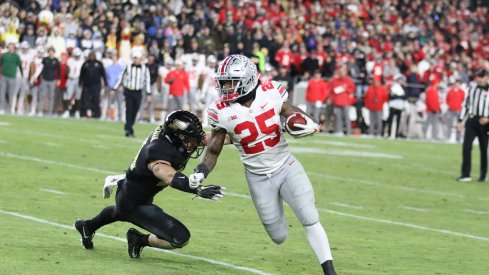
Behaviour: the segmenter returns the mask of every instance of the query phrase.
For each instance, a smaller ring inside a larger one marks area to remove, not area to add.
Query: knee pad
[[[316,208],[317,207],[310,205],[312,206],[306,206],[300,209],[298,209],[297,213],[297,217],[300,222],[304,227],[313,225],[319,222],[319,214]]]
[[[263,224],[269,236],[272,240],[274,243],[279,244],[283,243],[286,239],[288,235],[288,226],[286,220],[284,216],[282,216],[281,219],[274,223],[268,224]]]

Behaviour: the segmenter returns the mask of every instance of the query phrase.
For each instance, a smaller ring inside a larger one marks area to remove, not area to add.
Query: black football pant
[[[80,115],[82,117],[86,117],[87,113],[87,110],[90,108],[92,111],[92,117],[95,118],[99,118],[101,114],[100,105],[100,101],[101,85],[99,84],[96,84],[92,85],[84,86],[82,92],[81,96]]]
[[[479,122],[479,117],[474,117],[472,118],[468,118],[465,124],[465,131],[463,143],[463,158],[461,176],[464,177],[470,177],[471,167],[471,154],[473,141],[477,137],[479,142],[480,156],[480,179],[485,179],[487,173],[488,163],[488,132],[489,128],[488,125],[481,125]]]
[[[140,91],[131,91],[126,89],[124,92],[125,99],[126,103],[126,120],[125,127],[124,127],[126,135],[134,135],[133,125],[134,125],[137,114],[139,110],[142,98],[142,92]]]
[[[183,247],[190,238],[190,233],[186,226],[176,219],[164,212],[161,208],[154,204],[152,204],[152,200],[142,203],[132,198],[122,187],[123,181],[119,181],[115,200],[116,205],[106,207],[95,217],[88,222],[88,229],[94,232],[102,226],[118,221],[126,221],[138,226],[152,233],[161,239],[168,241],[175,247]]]

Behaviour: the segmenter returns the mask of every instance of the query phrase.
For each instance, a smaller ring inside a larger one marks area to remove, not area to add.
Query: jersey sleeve
[[[287,102],[288,98],[288,92],[286,88],[280,82],[276,81],[272,81],[273,86],[278,92],[283,103]]]
[[[222,128],[225,129],[224,125],[221,123],[222,115],[221,108],[220,107],[222,103],[221,104],[218,100],[210,105],[209,106],[207,110],[208,118],[208,124],[214,129],[218,129]]]

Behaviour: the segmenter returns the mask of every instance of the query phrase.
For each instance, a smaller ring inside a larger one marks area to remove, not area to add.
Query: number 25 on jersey
[[[256,154],[265,151],[265,146],[272,147],[276,146],[280,141],[280,129],[279,125],[275,123],[268,126],[266,122],[271,119],[276,115],[274,109],[271,109],[255,117],[256,123],[249,121],[245,121],[235,126],[234,131],[237,135],[242,134],[245,130],[249,130],[249,135],[242,138],[240,141],[244,151],[247,154]],[[267,138],[264,140],[251,145],[250,144],[256,141],[259,136],[259,133],[265,134]]]

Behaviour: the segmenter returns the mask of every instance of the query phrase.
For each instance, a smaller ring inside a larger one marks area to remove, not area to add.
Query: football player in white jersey
[[[192,56],[191,57],[189,62],[187,57],[187,60],[185,69],[188,75],[190,87],[190,90],[188,94],[188,100],[189,108],[192,113],[195,113],[197,109],[199,95],[200,95],[199,87],[198,85],[200,76],[203,72],[204,67],[201,61],[201,55],[194,53],[188,55]]]
[[[284,242],[288,234],[288,225],[284,214],[283,200],[289,204],[306,231],[308,241],[322,267],[324,274],[336,274],[333,265],[333,260],[326,232],[320,222],[318,211],[315,205],[314,191],[307,175],[299,161],[291,154],[281,129],[281,116],[288,117],[299,112],[308,123],[301,125],[295,124],[299,130],[289,132],[292,136],[301,137],[317,134],[319,128],[317,123],[288,101],[288,91],[277,82],[271,81],[263,83],[259,81],[256,67],[249,58],[241,55],[230,55],[219,64],[216,77],[216,84],[221,99],[208,106],[208,119],[212,130],[203,159],[189,178],[193,187],[199,186],[216,164],[227,134],[231,137],[232,142],[240,152],[251,196],[260,219],[271,239],[278,244]]]
[[[17,114],[23,115],[25,113],[25,109],[24,104],[27,99],[27,95],[29,90],[29,80],[28,80],[30,69],[31,63],[34,58],[34,54],[29,45],[27,41],[23,41],[20,45],[21,50],[19,54],[21,61],[22,70],[24,74],[23,76],[19,73],[17,74],[19,78],[19,99],[17,107]]]
[[[38,46],[36,49],[36,54],[33,60],[30,65],[29,75],[30,93],[32,97],[31,100],[31,108],[29,116],[35,116],[36,112],[42,110],[42,106],[38,102],[40,99],[40,94],[41,90],[40,85],[41,81],[40,80],[40,75],[43,68],[42,61],[45,55],[45,50],[43,46]]]
[[[219,94],[217,93],[215,80],[216,72],[217,58],[213,55],[209,55],[207,58],[207,65],[204,69],[204,78],[202,86],[202,92],[200,102],[203,102],[204,106],[208,106],[212,103],[219,99]],[[203,116],[202,123],[204,126],[208,126],[208,119],[207,112],[204,111],[202,115]]]
[[[69,70],[68,74],[67,87],[66,93],[64,93],[63,99],[65,108],[65,112],[63,113],[62,117],[66,118],[72,115],[79,117],[79,109],[81,94],[81,89],[79,85],[79,78],[82,66],[84,62],[81,49],[75,48],[72,52],[72,56],[68,59],[67,64]]]

